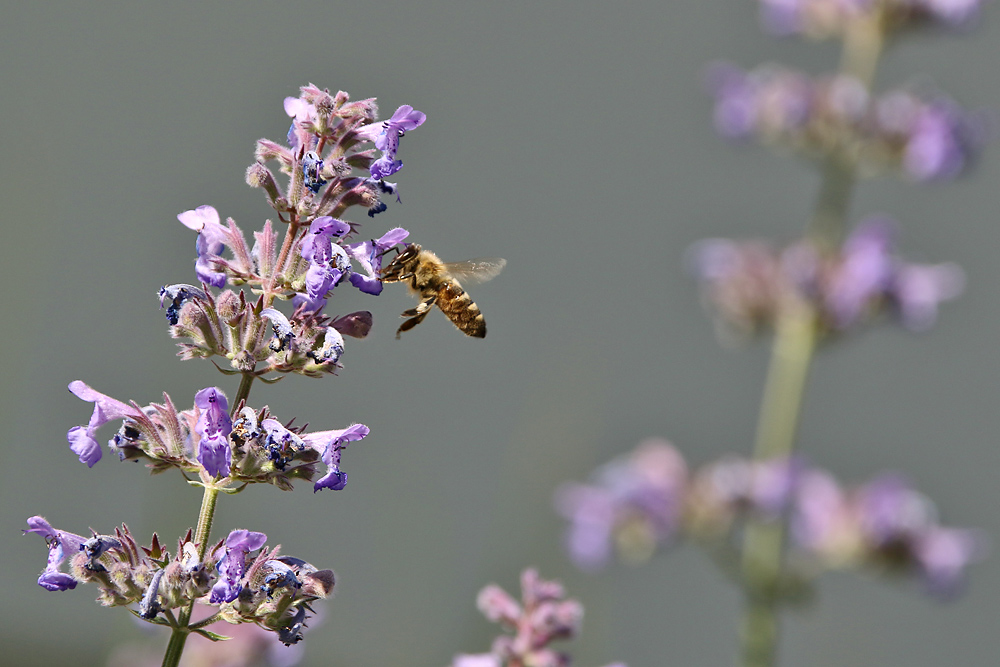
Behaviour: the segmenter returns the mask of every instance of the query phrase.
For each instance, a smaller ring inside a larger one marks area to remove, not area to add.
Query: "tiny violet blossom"
[[[246,557],[248,553],[262,547],[267,539],[266,534],[240,529],[235,529],[227,537],[225,545],[225,553],[219,561],[217,567],[220,577],[217,583],[212,587],[210,601],[213,604],[233,602],[238,596],[243,587],[241,581],[246,569]]]
[[[224,393],[215,386],[200,390],[195,397],[195,404],[200,411],[195,430],[201,438],[198,453],[198,460],[210,475],[218,477],[226,477],[230,471],[232,455],[228,437],[233,428],[228,413],[228,402]]]
[[[477,606],[488,620],[499,623],[513,635],[504,634],[495,639],[489,653],[455,655],[451,667],[501,667],[505,666],[564,667],[570,664],[570,655],[548,647],[554,640],[571,638],[577,635],[581,626],[584,608],[577,600],[567,599],[564,589],[558,582],[542,580],[535,569],[528,568],[521,575],[522,600],[520,604],[497,585],[489,585],[482,589],[477,597]],[[620,667],[625,667],[620,663],[614,663]]]
[[[358,134],[363,137],[374,141],[376,147],[383,152],[382,156],[371,165],[370,170],[372,177],[376,179],[382,179],[390,176],[400,170],[403,165],[402,161],[395,159],[398,150],[400,137],[405,133],[421,125],[426,119],[426,115],[414,109],[409,105],[404,105],[399,107],[390,119],[369,125],[359,129]]]
[[[371,430],[363,424],[355,424],[345,429],[316,432],[302,435],[302,440],[311,448],[319,452],[323,461],[328,467],[327,473],[314,483],[314,492],[324,488],[335,490],[341,490],[346,486],[347,474],[341,471],[339,467],[341,452],[347,442],[358,441],[366,437]]]
[[[136,418],[140,413],[135,408],[96,391],[80,380],[70,382],[68,389],[80,399],[94,403],[94,410],[88,425],[72,427],[68,432],[67,437],[71,450],[79,456],[79,460],[91,467],[102,458],[101,449],[94,436],[97,429],[110,421],[126,418]]]
[[[42,516],[33,516],[27,520],[28,528],[23,530],[23,534],[34,533],[43,537],[49,548],[48,561],[45,570],[38,578],[38,584],[49,591],[62,591],[74,589],[78,582],[70,575],[59,571],[59,567],[67,556],[72,556],[83,548],[86,538],[72,533],[55,529]]]
[[[288,144],[293,150],[303,146],[311,148],[316,139],[310,127],[315,121],[317,113],[315,106],[300,97],[286,97],[284,101],[284,109],[287,115],[293,119],[287,135]]]
[[[390,230],[377,240],[371,240],[353,244],[346,246],[347,253],[362,266],[364,273],[356,272],[352,273],[349,279],[352,285],[367,294],[377,295],[381,293],[383,285],[379,277],[382,267],[382,259],[385,253],[408,237],[409,233],[405,228],[395,228]]]
[[[197,258],[196,265],[196,274],[200,281],[218,288],[224,287],[227,275],[223,272],[213,270],[213,260],[219,258],[225,247],[225,243],[228,233],[227,229],[219,223],[219,214],[213,206],[203,205],[193,210],[185,211],[177,216],[182,223],[199,234],[196,243]]]

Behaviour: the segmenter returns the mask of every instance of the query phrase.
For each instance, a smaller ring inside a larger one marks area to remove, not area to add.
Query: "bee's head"
[[[421,250],[420,244],[409,244],[381,270],[381,280],[385,282],[391,282],[399,279],[403,274],[407,273],[406,268],[412,262],[416,259]]]

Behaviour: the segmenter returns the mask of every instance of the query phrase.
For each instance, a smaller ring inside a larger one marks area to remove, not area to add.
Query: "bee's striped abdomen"
[[[484,319],[479,307],[475,304],[457,281],[447,280],[439,287],[438,296],[436,303],[445,315],[464,333],[470,336],[484,338],[486,334],[486,328]]]

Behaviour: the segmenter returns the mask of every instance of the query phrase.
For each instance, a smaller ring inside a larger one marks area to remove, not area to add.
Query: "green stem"
[[[816,314],[810,305],[792,296],[782,305],[775,324],[775,335],[756,433],[754,457],[759,462],[793,454],[806,381],[818,336]],[[783,594],[779,591],[784,564],[786,528],[782,521],[749,520],[745,529],[742,558],[742,580],[746,602],[741,631],[743,667],[772,667],[776,664],[779,635],[779,612]],[[853,156],[838,151],[828,155],[822,163],[822,181],[807,236],[821,251],[834,252],[842,244],[857,169]],[[884,17],[878,11],[870,17],[856,21],[845,32],[840,73],[856,76],[868,90],[873,82],[885,37]]]
[[[252,372],[244,372],[236,395],[233,401],[231,411],[231,417],[235,416],[235,412],[242,401],[245,401],[248,397],[253,382],[256,377]]]

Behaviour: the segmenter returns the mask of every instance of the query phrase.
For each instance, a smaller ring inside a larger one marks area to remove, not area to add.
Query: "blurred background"
[[[744,66],[778,60],[818,74],[836,67],[837,46],[773,40],[759,32],[754,2],[429,2],[335,3],[135,3],[131,2],[7,3],[0,15],[3,266],[2,314],[6,345],[0,389],[1,664],[105,665],[117,645],[150,640],[127,613],[96,608],[94,587],[50,594],[35,584],[47,556],[41,539],[19,535],[27,517],[40,513],[62,530],[107,532],[123,521],[145,541],[154,530],[170,544],[195,521],[201,496],[176,474],[156,476],[108,457],[89,470],[67,449],[66,430],[88,420],[92,409],[65,390],[77,378],[112,396],[149,404],[166,391],[183,407],[202,386],[217,385],[233,396],[237,384],[205,361],[178,361],[156,294],[165,283],[194,282],[194,235],[175,219],[179,212],[209,203],[250,233],[274,212],[242,180],[257,138],[283,139],[289,123],[281,101],[307,83],[378,99],[384,116],[409,103],[429,116],[402,144],[401,203],[362,225],[362,239],[400,224],[446,260],[495,255],[509,260],[501,278],[470,290],[490,325],[486,341],[465,338],[437,313],[397,342],[398,313],[414,304],[404,289],[389,287],[377,300],[343,288],[330,301],[334,312],[371,309],[376,325],[366,341],[349,340],[340,377],[254,386],[250,403],[321,430],[365,422],[373,433],[344,453],[351,484],[342,492],[256,488],[220,501],[215,536],[239,527],[262,531],[287,552],[338,572],[338,593],[306,641],[306,665],[447,665],[456,652],[485,652],[497,630],[475,610],[475,595],[489,581],[516,592],[518,573],[528,564],[563,582],[588,610],[582,637],[566,647],[582,667],[607,664],[717,666],[734,660],[740,598],[699,551],[683,545],[639,568],[615,566],[597,576],[578,573],[564,556],[552,492],[649,436],[666,436],[697,466],[728,452],[749,453],[768,350],[763,340],[736,351],[719,346],[682,261],[686,246],[706,236],[793,238],[808,217],[819,181],[807,164],[754,147],[736,149],[715,137],[701,79],[706,63],[723,57]],[[997,432],[999,263],[996,194],[1000,165],[993,145],[973,174],[955,184],[922,188],[888,179],[862,183],[854,213],[888,212],[903,222],[902,250],[917,261],[958,261],[968,273],[967,293],[944,307],[939,325],[918,337],[886,325],[823,351],[810,378],[800,438],[802,451],[846,481],[860,482],[885,469],[903,470],[941,506],[945,523],[1000,530]],[[784,665],[995,666],[1000,658],[1000,557],[973,568],[967,594],[952,604],[933,603],[914,585],[843,573],[822,578],[816,605],[786,618],[782,655]],[[970,107],[997,107],[1000,91],[995,62],[1000,24],[991,11],[970,35],[916,36],[896,45],[883,60],[878,86],[929,79]]]

